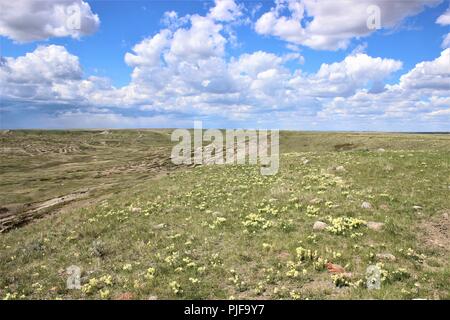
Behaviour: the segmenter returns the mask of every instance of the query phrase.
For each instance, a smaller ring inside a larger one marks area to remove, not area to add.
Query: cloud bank
[[[450,100],[450,48],[445,48],[435,59],[418,63],[411,70],[404,70],[402,61],[390,58],[371,56],[358,49],[335,63],[323,63],[316,72],[304,72],[301,67],[304,57],[298,52],[276,54],[263,51],[250,52],[229,57],[226,50],[232,41],[228,27],[245,15],[245,8],[231,0],[216,0],[215,5],[204,15],[195,14],[182,17],[173,12],[167,12],[164,17],[166,27],[136,44],[124,55],[124,62],[132,68],[130,84],[115,88],[109,79],[85,75],[78,58],[59,45],[40,46],[23,56],[2,58],[0,66],[0,80],[2,84],[2,99],[12,105],[22,105],[31,101],[34,105],[69,107],[58,109],[54,116],[45,118],[49,127],[67,126],[68,118],[81,127],[151,126],[186,126],[191,119],[209,120],[212,126],[236,126],[294,128],[300,129],[323,125],[338,129],[368,130],[381,129],[380,123],[391,129],[397,123],[417,123],[418,131],[421,125],[441,129],[448,123]],[[258,33],[277,36],[291,43],[319,49],[335,49],[346,47],[351,38],[367,35],[359,19],[347,21],[344,13],[327,25],[319,22],[338,8],[328,2],[302,1],[276,1],[276,6],[256,20],[255,29]],[[433,5],[440,1],[401,1],[385,19],[386,26],[393,26],[409,15],[417,14],[427,5]],[[358,0],[351,9],[358,13],[368,4]],[[295,22],[300,28],[293,38],[286,32]],[[314,18],[303,27],[297,22],[311,14]],[[442,24],[448,23],[448,10],[436,22]],[[385,84],[401,71],[402,74],[395,83]],[[25,40],[16,29],[15,40]],[[283,18],[280,12],[290,12],[289,18]],[[49,37],[51,31],[47,31],[41,37]],[[386,1],[379,1],[379,5],[384,8]],[[72,1],[60,1],[66,5]],[[406,126],[404,130],[411,130],[411,126]]]
[[[18,1],[0,0],[0,7],[1,16],[0,21],[0,35],[7,37],[18,42],[26,42],[38,40],[44,40],[53,37],[64,37],[68,36],[76,38],[94,33],[98,29],[100,22],[99,17],[92,12],[88,3],[81,0],[22,0]]]

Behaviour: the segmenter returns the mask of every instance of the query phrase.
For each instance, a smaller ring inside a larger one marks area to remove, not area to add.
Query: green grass
[[[134,173],[116,173],[114,195],[99,203],[48,216],[0,235],[0,296],[10,298],[53,299],[81,298],[86,299],[117,298],[126,293],[137,299],[157,298],[162,299],[298,299],[398,299],[424,298],[450,299],[450,278],[449,247],[432,246],[423,241],[424,224],[434,221],[450,210],[448,200],[450,181],[450,137],[445,135],[428,135],[282,132],[280,172],[274,176],[261,176],[257,166],[203,166],[174,171],[165,176],[149,175],[138,181]],[[56,141],[77,146],[83,143],[85,149],[70,154],[70,160],[54,152],[36,156],[5,154],[6,162],[2,162],[2,184],[13,186],[17,194],[2,188],[1,199],[7,203],[28,199],[22,188],[30,189],[32,201],[76,189],[80,183],[94,185],[92,157],[124,163],[147,157],[159,147],[170,153],[169,131],[113,131],[105,138],[94,132],[19,132],[1,143],[13,145],[14,139],[49,149]],[[366,267],[380,262],[376,258],[377,253],[391,253],[397,260],[381,262],[384,277],[380,290],[368,290],[365,285]],[[362,222],[353,229],[312,231],[314,221],[339,222],[339,218]],[[72,264],[82,268],[82,290],[67,290],[65,269]],[[71,184],[67,191],[53,187],[54,180],[67,174],[60,165],[67,162],[76,163],[78,171],[68,178]],[[326,260],[340,265],[353,275],[348,279],[333,279],[324,266]],[[386,224],[381,231],[370,230],[364,223],[368,221],[382,222]],[[30,176],[37,180],[49,172],[55,172],[52,179],[35,184],[29,182]],[[363,201],[371,202],[372,209],[361,209]],[[106,146],[95,147],[102,139],[108,139]],[[334,170],[341,165],[345,170]],[[421,210],[412,209],[419,204]]]
[[[167,160],[167,156],[170,152],[170,130],[115,130],[103,135],[101,131],[21,131],[0,135],[2,149],[0,153],[0,205],[18,204],[40,201],[62,195],[68,194],[84,188],[94,188],[96,196],[121,190],[135,184],[135,180],[149,178],[160,172],[169,170],[172,166],[169,161],[160,166],[158,161]]]

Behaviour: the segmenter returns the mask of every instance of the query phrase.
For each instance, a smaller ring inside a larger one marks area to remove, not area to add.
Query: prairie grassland
[[[14,206],[42,201],[74,192],[82,188],[103,188],[88,195],[82,205],[64,204],[57,211],[53,208],[35,220],[0,234],[0,297],[8,299],[297,299],[410,299],[415,298],[450,299],[449,219],[450,209],[450,135],[281,132],[280,172],[274,176],[261,176],[257,166],[242,165],[204,166],[176,170],[166,161],[171,147],[169,130],[123,130],[102,134],[98,131],[80,132],[47,132],[21,131],[2,136],[1,181],[0,198],[3,216]],[[376,264],[381,272],[381,289],[369,290],[366,285],[366,268]],[[68,290],[66,268],[72,265],[81,267],[81,289]],[[346,273],[331,273],[326,269],[329,262],[344,268]],[[312,230],[316,221],[327,223],[323,230]],[[152,157],[158,159],[155,166],[147,164]]]

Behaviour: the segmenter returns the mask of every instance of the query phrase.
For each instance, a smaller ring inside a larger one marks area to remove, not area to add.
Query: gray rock
[[[368,202],[363,202],[361,206],[361,208],[366,209],[371,209],[372,207],[372,205]]]
[[[413,209],[418,210],[424,209],[422,207],[422,206],[415,205],[414,207],[413,205]]]
[[[376,222],[368,221],[370,222],[366,222],[368,223],[366,224],[369,229],[376,231],[381,231],[383,229],[384,225],[385,224],[380,222]]]
[[[325,229],[329,226],[327,224],[321,221],[316,221],[313,226],[313,230],[316,231],[320,231]]]
[[[156,225],[153,226],[153,229],[157,230],[165,228],[167,225],[163,223]]]
[[[389,253],[378,253],[380,254],[376,254],[376,258],[379,260],[396,261],[396,257],[393,255]]]

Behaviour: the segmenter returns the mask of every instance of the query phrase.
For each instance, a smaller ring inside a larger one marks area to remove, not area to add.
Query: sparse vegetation
[[[88,188],[94,190],[82,198],[50,207],[26,224],[0,233],[0,297],[6,299],[62,299],[71,298],[94,299],[200,299],[204,298],[269,299],[415,298],[450,299],[450,273],[448,231],[450,179],[450,137],[445,135],[326,133],[282,132],[280,170],[276,176],[261,176],[258,167],[246,165],[218,165],[176,168],[167,160],[171,147],[169,130],[123,130],[102,134],[98,131],[78,132],[15,131],[2,138],[1,165],[0,220],[12,214],[21,214],[28,203],[40,203]],[[367,290],[366,268],[371,265],[378,265],[382,279],[380,290]],[[66,289],[67,268],[72,265],[81,267],[81,289]],[[315,221],[322,221],[328,225],[320,230],[312,230]],[[384,224],[382,229],[369,228],[369,222]],[[370,203],[370,208],[361,208],[364,202]]]

